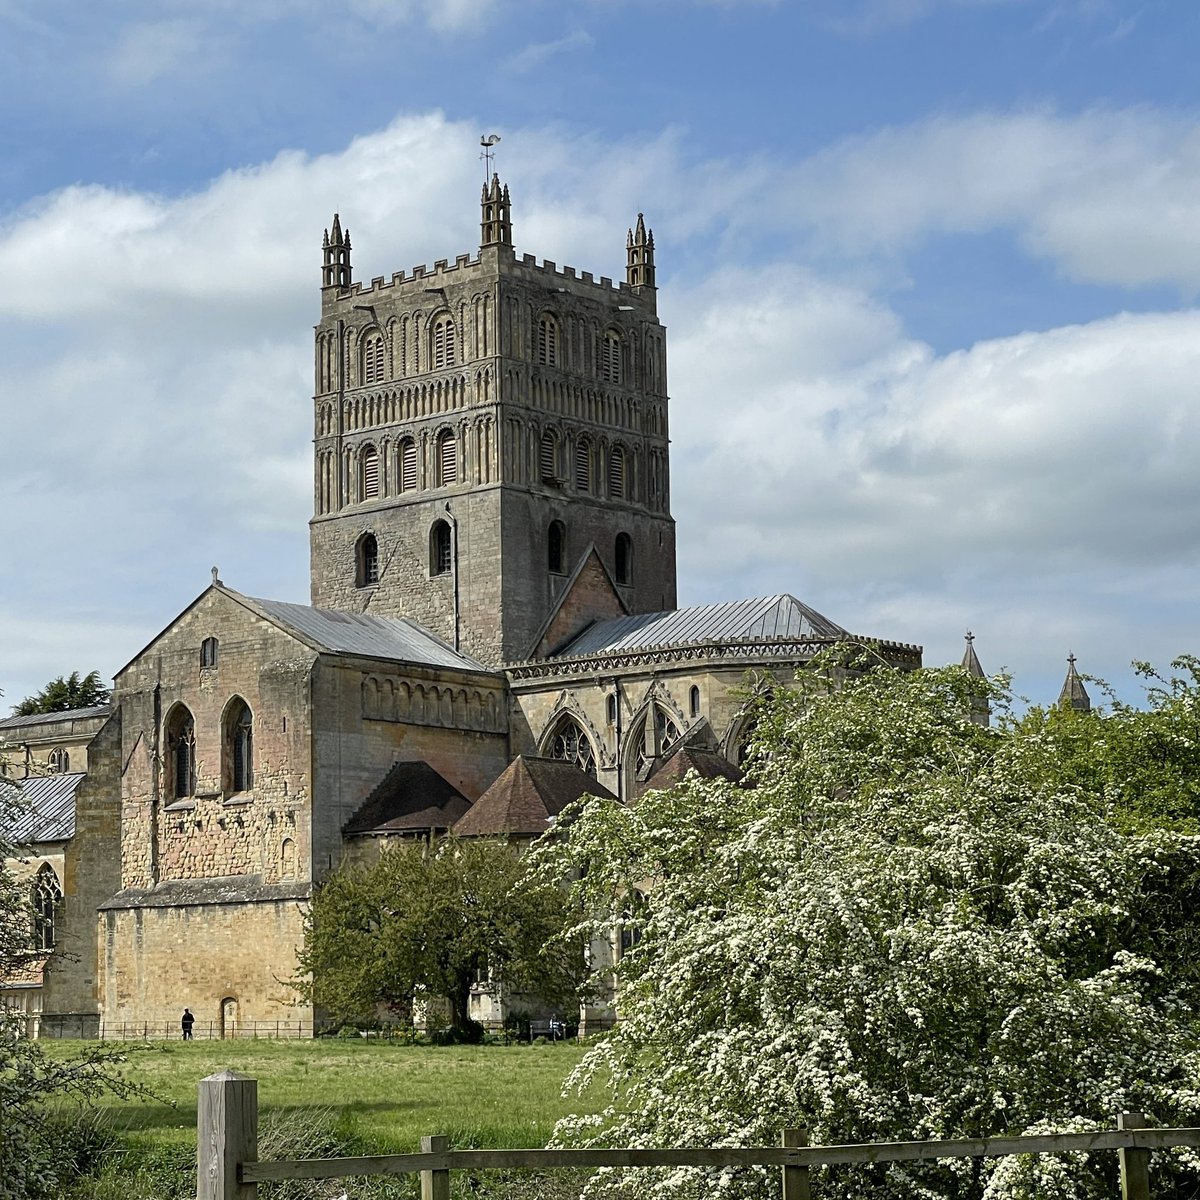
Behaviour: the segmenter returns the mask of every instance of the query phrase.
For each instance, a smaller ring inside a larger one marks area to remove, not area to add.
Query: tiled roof
[[[639,792],[667,789],[682,781],[688,774],[694,772],[702,778],[722,778],[735,782],[741,781],[743,773],[719,752],[685,744],[673,752],[640,788]]]
[[[471,803],[425,761],[395,763],[344,827],[345,835],[395,834],[414,833],[431,829],[448,829],[468,811]]]
[[[487,671],[484,665],[455,649],[411,620],[364,613],[350,613],[279,601],[247,597],[232,593],[262,616],[324,652],[354,654],[432,666],[477,671]]]
[[[538,836],[543,833],[567,805],[586,795],[615,800],[616,796],[574,764],[552,759],[518,756],[477,801],[453,829],[455,833],[464,836],[492,836],[518,834]]]
[[[112,710],[108,704],[77,709],[12,717],[0,719],[0,730],[50,722],[82,720],[109,715]]]
[[[840,638],[848,636],[845,630],[790,595],[789,594],[647,614],[638,614],[597,622],[555,653],[552,657],[567,657],[717,641],[762,641],[810,638]]]
[[[5,830],[5,834],[20,846],[42,842],[66,841],[75,835],[75,795],[79,785],[85,777],[84,772],[32,777],[19,781],[10,781],[20,793],[19,810]]]

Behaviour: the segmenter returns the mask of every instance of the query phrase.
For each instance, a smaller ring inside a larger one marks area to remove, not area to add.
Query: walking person
[[[185,1007],[181,1019],[182,1036],[183,1040],[193,1040],[193,1032],[194,1018],[189,1009]]]

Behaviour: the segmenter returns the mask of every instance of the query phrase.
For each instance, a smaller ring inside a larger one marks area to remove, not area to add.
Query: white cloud
[[[507,60],[506,69],[513,74],[524,74],[541,67],[548,61],[565,53],[592,47],[595,40],[587,31],[580,29],[552,41],[529,44]]]
[[[788,173],[764,163],[691,163],[680,131],[615,144],[560,128],[504,131],[502,173],[513,185],[518,247],[599,274],[620,275],[626,226],[644,204],[659,236],[662,309],[670,331],[674,489],[685,602],[790,589],[858,631],[928,643],[933,658],[957,657],[967,624],[997,647],[987,665],[1020,667],[1075,651],[1097,668],[1131,610],[1156,615],[1156,628],[1120,640],[1149,657],[1190,626],[1200,575],[1184,566],[1200,554],[1194,381],[1200,367],[1200,313],[1126,315],[976,344],[943,356],[910,335],[882,297],[832,274],[764,256],[761,246],[801,220],[861,254],[890,254],[938,231],[1011,229],[1066,270],[1131,279],[1136,265],[1177,281],[1200,274],[1200,259],[1186,215],[1165,221],[1195,169],[1194,135],[1185,119],[1138,111],[1067,119],[1041,114],[934,121],[846,143]],[[0,635],[1,686],[24,695],[64,669],[113,669],[204,586],[214,561],[231,587],[303,600],[310,479],[311,326],[316,316],[320,233],[336,208],[352,229],[360,279],[451,256],[477,243],[478,125],[412,114],[327,156],[289,151],[177,198],[79,185],[43,198],[0,226],[0,361],[4,361],[5,468],[0,497],[19,569],[6,591],[10,610],[87,625],[75,609],[78,581],[85,581],[98,651],[86,654],[72,632],[67,664],[12,623]],[[113,627],[141,630],[134,646]]]
[[[211,63],[221,52],[211,33],[200,21],[184,19],[169,19],[133,23],[121,30],[108,64],[110,76],[119,84],[130,87],[142,87],[164,76],[173,74],[186,64],[203,68],[203,63]]]

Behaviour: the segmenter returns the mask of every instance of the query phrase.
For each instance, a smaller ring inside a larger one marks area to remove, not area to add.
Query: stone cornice
[[[511,684],[559,676],[602,675],[642,667],[659,667],[685,663],[693,664],[742,662],[750,664],[756,661],[771,663],[805,662],[827,647],[843,644],[857,644],[875,649],[891,666],[920,667],[922,648],[915,645],[882,641],[848,635],[840,639],[827,638],[714,640],[678,645],[664,645],[578,656],[529,661],[510,665],[504,668]]]

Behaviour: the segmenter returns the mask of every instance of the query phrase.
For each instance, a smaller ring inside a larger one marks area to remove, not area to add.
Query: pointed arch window
[[[566,532],[564,524],[556,519],[548,526],[547,543],[547,565],[550,572],[556,574],[564,574],[566,558]]]
[[[621,382],[622,341],[619,333],[614,330],[609,330],[604,333],[601,341],[599,357],[600,378],[606,382],[617,384]]]
[[[228,708],[225,721],[225,747],[227,792],[236,794],[250,791],[253,786],[253,720],[251,710],[243,700],[235,699]]]
[[[592,445],[590,439],[581,436],[576,443],[575,452],[575,490],[584,494],[592,492]]]
[[[378,498],[380,490],[379,457],[376,447],[368,442],[363,448],[360,455],[360,498],[365,500]]]
[[[364,337],[362,348],[362,382],[366,385],[374,384],[382,382],[384,378],[384,365],[385,359],[383,335],[376,330]]]
[[[579,723],[571,716],[565,716],[559,723],[550,739],[549,746],[549,757],[571,763],[578,767],[591,777],[596,778],[596,760],[595,751],[590,739]]]
[[[59,774],[68,772],[70,766],[69,753],[65,748],[59,747],[51,751],[48,760],[48,766],[51,774]]]
[[[401,441],[399,449],[399,468],[400,492],[406,492],[416,490],[417,486],[417,471],[418,459],[416,441],[411,438],[406,438]]]
[[[621,585],[630,585],[632,577],[632,540],[627,533],[623,532],[618,534],[615,541],[614,560],[616,582]]]
[[[537,363],[544,365],[557,365],[558,361],[557,347],[559,338],[557,320],[549,314],[543,314],[539,320],[538,326]]]
[[[432,330],[432,362],[434,370],[455,365],[455,326],[452,318],[447,314],[435,319]]]
[[[438,435],[437,446],[438,480],[440,486],[448,486],[457,482],[457,445],[454,431],[448,429],[443,431]]]
[[[452,532],[448,523],[443,520],[437,520],[430,530],[430,576],[450,574],[453,566],[453,547]]]
[[[169,800],[176,801],[186,800],[194,796],[196,789],[196,761],[194,720],[189,710],[180,704],[173,712],[168,721],[166,738],[167,764],[166,792]]]
[[[642,783],[648,778],[657,762],[680,739],[680,730],[673,717],[661,705],[654,703],[644,718],[635,738],[634,773],[637,780]]]
[[[559,437],[556,430],[548,429],[542,433],[539,452],[539,473],[542,483],[557,484],[559,478],[558,466]]]
[[[33,913],[34,948],[43,951],[53,950],[56,940],[55,926],[57,909],[63,898],[62,889],[55,871],[48,863],[44,863],[36,873],[31,892],[31,902]]]
[[[356,548],[356,586],[361,588],[378,583],[380,575],[378,542],[374,534],[366,533],[360,538]]]
[[[610,498],[624,499],[626,495],[626,468],[625,449],[620,446],[614,446],[610,452],[608,462],[608,488]]]

